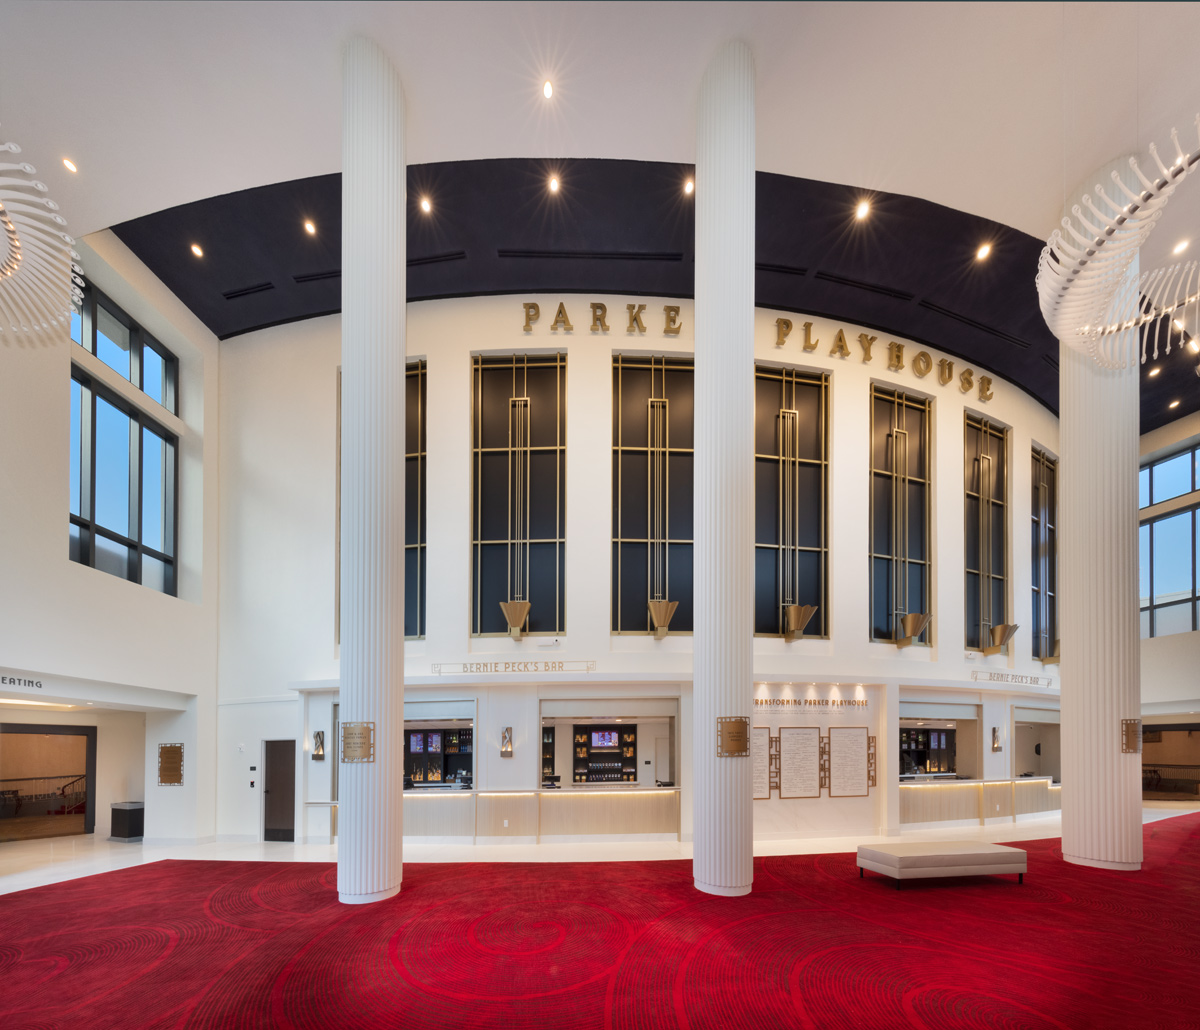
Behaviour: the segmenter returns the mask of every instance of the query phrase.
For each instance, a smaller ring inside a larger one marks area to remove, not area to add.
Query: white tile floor
[[[193,846],[151,846],[115,843],[90,835],[0,844],[0,894],[7,893],[163,859],[203,860],[327,862],[337,860],[337,845],[296,845],[284,843],[215,843]],[[511,845],[453,845],[406,841],[404,855],[406,862],[498,862],[645,861],[692,858],[691,843],[678,842]],[[1061,836],[1060,818],[990,826],[904,831],[899,840],[961,839],[1000,842]],[[855,837],[760,841],[755,843],[755,855],[817,854],[855,851],[858,845],[898,839],[863,836]],[[1200,810],[1200,803],[1163,801],[1143,803],[1143,824]]]

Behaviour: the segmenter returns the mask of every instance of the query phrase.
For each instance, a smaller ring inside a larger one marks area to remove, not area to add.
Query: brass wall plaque
[[[158,779],[159,785],[183,785],[183,765],[184,745],[181,743],[159,744],[158,755]]]
[[[342,763],[373,763],[375,759],[375,722],[346,722],[341,725],[342,738],[341,759]]]
[[[748,717],[717,717],[716,721],[717,737],[717,757],[749,756],[750,737],[749,722]]]
[[[1122,719],[1122,753],[1142,753],[1142,724],[1140,719]]]

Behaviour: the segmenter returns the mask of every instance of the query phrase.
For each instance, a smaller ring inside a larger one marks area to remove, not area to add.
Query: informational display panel
[[[347,722],[342,724],[342,747],[341,762],[346,763],[373,763],[375,759],[375,722]]]
[[[780,727],[780,799],[815,798],[820,797],[820,727]]]
[[[869,796],[868,762],[868,727],[862,726],[842,727],[830,726],[829,734],[830,797],[854,797]]]
[[[159,744],[158,755],[158,781],[160,786],[175,785],[183,785],[183,771],[184,745],[180,743]]]
[[[716,721],[717,737],[717,758],[745,756],[749,754],[749,719],[744,717],[717,717]]]
[[[751,743],[753,798],[757,800],[770,800],[770,726],[754,726],[751,731]]]

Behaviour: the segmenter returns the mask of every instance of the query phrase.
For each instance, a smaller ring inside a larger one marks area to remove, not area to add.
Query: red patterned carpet
[[[168,861],[0,897],[0,1028],[24,1028],[489,1028],[574,1028],[664,1030],[668,1028],[1063,1028],[1097,1030],[1200,1028],[1200,814],[1146,826],[1145,867],[1132,875],[1063,864],[1057,841],[1026,842],[1030,867],[1023,887],[1013,877],[911,882],[898,892],[890,879],[858,876],[852,854],[757,859],[754,893],[744,898],[714,898],[694,891],[689,862],[578,864],[408,864],[401,896],[369,907],[337,904],[333,865]]]

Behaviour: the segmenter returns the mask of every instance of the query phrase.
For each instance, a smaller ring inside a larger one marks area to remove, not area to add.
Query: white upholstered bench
[[[858,846],[857,863],[862,878],[865,869],[895,878],[897,890],[904,879],[1004,874],[1018,874],[1018,883],[1023,883],[1023,876],[1027,869],[1027,854],[1023,849],[987,843],[960,841],[932,841]]]

